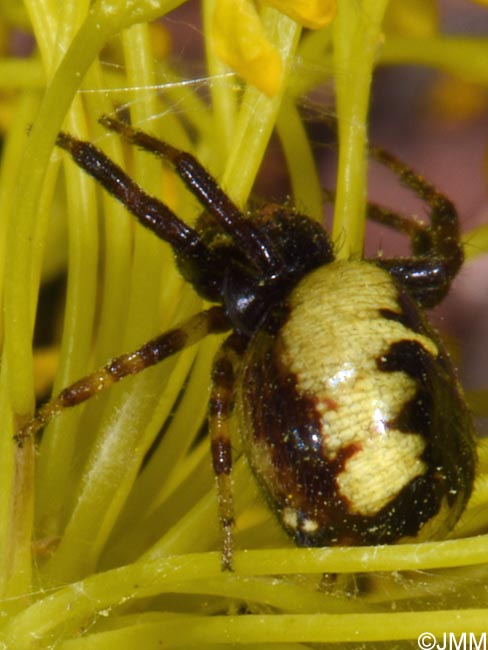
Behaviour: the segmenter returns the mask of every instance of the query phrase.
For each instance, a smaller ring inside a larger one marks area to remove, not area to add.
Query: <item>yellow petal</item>
[[[334,17],[336,12],[336,0],[264,0],[265,3],[274,7],[297,22],[306,27],[312,29],[319,29],[330,23]]]
[[[253,3],[249,0],[228,0],[217,4],[213,24],[213,32],[215,53],[221,60],[232,68],[249,83],[255,86],[267,95],[271,97],[275,95],[280,86],[282,75],[282,63],[278,52],[268,40],[265,35],[261,21]]]

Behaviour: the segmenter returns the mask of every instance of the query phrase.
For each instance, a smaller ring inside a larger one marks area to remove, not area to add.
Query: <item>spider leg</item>
[[[423,223],[403,214],[400,214],[373,202],[368,202],[366,208],[366,218],[371,221],[385,225],[393,229],[408,235],[412,243],[412,248],[415,255],[427,255],[432,249],[432,235],[429,228]],[[322,190],[326,200],[332,204],[335,200],[336,194],[333,190],[326,189]]]
[[[183,222],[163,203],[157,199],[148,195],[117,165],[112,161],[100,150],[90,143],[79,140],[69,134],[62,132],[58,136],[56,144],[69,152],[75,162],[85,171],[98,181],[105,189],[122,203],[138,220],[141,224],[151,230],[161,239],[169,243],[175,252],[186,259],[190,259],[202,268],[212,267],[212,254],[201,240],[199,234]]]
[[[438,304],[447,294],[452,280],[463,263],[464,255],[460,239],[458,218],[456,210],[452,202],[410,167],[383,149],[370,146],[368,152],[371,157],[388,168],[410,189],[430,206],[430,227],[419,225],[419,229],[406,224],[407,219],[390,211],[374,206],[368,206],[367,217],[385,224],[410,236],[412,244],[412,250],[417,259],[382,259],[374,260],[377,264],[391,273],[405,286],[419,304],[425,307],[432,307]],[[330,116],[325,119],[337,137],[337,120]]]
[[[209,404],[209,425],[214,474],[216,478],[220,526],[222,531],[222,551],[221,564],[223,570],[232,571],[234,514],[232,486],[232,457],[229,421],[233,411],[235,398],[234,389],[238,368],[246,346],[246,340],[242,335],[232,334],[224,342],[215,357],[212,369],[212,389]]]
[[[37,432],[66,408],[75,406],[82,403],[127,376],[136,374],[183,349],[192,345],[211,333],[221,333],[230,329],[230,323],[221,307],[213,307],[193,316],[180,326],[170,330],[152,339],[133,352],[116,357],[97,370],[67,387],[40,408],[34,415],[14,436],[16,442],[20,447],[29,439],[34,437]]]
[[[136,129],[127,123],[108,116],[101,116],[100,121],[106,128],[119,134],[129,142],[171,163],[175,170],[191,192],[197,197],[200,202],[222,227],[245,252],[248,258],[256,268],[266,272],[276,271],[280,265],[280,257],[273,248],[271,242],[267,241],[231,200],[214,179],[198,161],[195,157],[188,153],[180,150],[142,131]]]
[[[431,251],[433,244],[430,229],[424,224],[407,216],[394,212],[375,203],[369,202],[367,205],[367,219],[387,226],[409,236],[412,244],[412,250],[415,255],[424,255]]]
[[[397,175],[400,181],[427,203],[430,209],[430,225],[426,227],[406,219],[402,216],[374,205],[368,208],[368,217],[409,235],[415,257],[406,259],[401,258],[386,260],[380,259],[375,262],[390,272],[401,282],[422,306],[431,307],[439,303],[447,293],[451,282],[462,264],[464,257],[460,237],[457,213],[453,203],[422,177],[405,164],[389,153],[379,148],[370,147],[370,153],[373,158],[384,165]]]

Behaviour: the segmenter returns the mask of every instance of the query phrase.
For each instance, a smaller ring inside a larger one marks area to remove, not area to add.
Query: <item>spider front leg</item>
[[[229,421],[234,409],[236,377],[241,360],[246,347],[246,339],[238,334],[232,334],[222,345],[215,358],[212,369],[212,387],[209,405],[209,424],[213,465],[214,472],[216,479],[220,525],[222,533],[222,555],[221,560],[222,570],[232,571],[234,514],[232,483],[232,454]]]
[[[243,214],[198,160],[194,156],[131,126],[127,123],[109,116],[101,116],[100,123],[106,128],[119,134],[130,143],[139,147],[170,163],[187,187],[206,209],[241,248],[246,251],[246,255],[255,267],[264,271],[276,271],[281,261],[279,253],[274,249],[273,243],[262,236],[249,219],[245,218]]]
[[[40,408],[34,415],[17,433],[14,438],[18,445],[22,446],[29,438],[33,438],[38,431],[65,409],[82,403],[129,375],[137,374],[143,370],[158,363],[179,351],[196,343],[209,334],[225,332],[231,327],[222,307],[214,307],[193,316],[180,326],[170,330],[152,339],[133,352],[116,357],[97,370],[67,387]]]
[[[215,275],[219,276],[218,263],[210,249],[203,243],[199,234],[185,223],[162,202],[144,192],[122,169],[91,143],[80,140],[69,134],[61,132],[56,141],[57,146],[67,151],[78,166],[90,175],[113,196],[118,200],[135,216],[139,223],[153,232],[158,238],[169,243],[178,259],[192,263],[196,268],[206,270],[199,273],[198,277],[190,280],[195,287],[204,297],[213,300],[217,297],[215,293]]]

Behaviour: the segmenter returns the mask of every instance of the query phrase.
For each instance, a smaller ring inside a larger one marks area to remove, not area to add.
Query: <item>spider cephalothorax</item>
[[[421,308],[434,306],[444,297],[463,260],[456,212],[451,202],[417,174],[382,150],[371,149],[372,156],[387,166],[431,207],[429,226],[369,204],[368,216],[412,237],[412,258],[335,261],[331,239],[316,222],[283,206],[264,210],[246,218],[194,157],[114,119],[105,117],[102,124],[131,142],[169,162],[206,209],[193,230],[183,222],[164,204],[148,195],[98,149],[67,134],[59,134],[58,145],[132,212],[137,219],[173,248],[181,274],[205,298],[217,304],[178,327],[157,337],[132,353],[121,356],[67,388],[40,409],[15,437],[20,444],[64,408],[79,404],[116,381],[152,365],[213,333],[231,331],[214,359],[209,410],[209,425],[223,539],[222,567],[229,569],[232,564],[233,503],[231,477],[232,464],[229,421],[235,411],[245,452],[258,481],[280,523],[297,544],[309,546],[379,544],[444,535],[457,521],[472,490],[475,456],[473,426],[454,371],[438,337],[425,320]]]

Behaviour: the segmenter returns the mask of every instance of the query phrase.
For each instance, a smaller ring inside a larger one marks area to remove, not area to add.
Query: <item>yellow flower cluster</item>
[[[270,97],[274,96],[279,88],[282,74],[282,63],[278,52],[268,38],[262,23],[256,3],[251,0],[231,0],[218,4],[214,16],[214,28],[215,50],[218,57],[249,83],[255,86]],[[289,0],[267,0],[262,3],[272,6],[305,27],[315,30],[323,27],[333,19],[336,9],[336,0],[302,0],[293,2]]]

